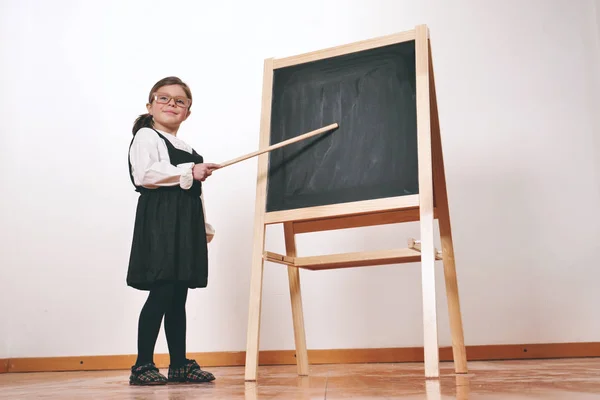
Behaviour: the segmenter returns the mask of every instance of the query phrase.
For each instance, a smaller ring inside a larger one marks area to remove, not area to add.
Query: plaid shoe
[[[167,382],[167,378],[159,372],[154,363],[143,364],[145,365],[136,366],[132,366],[131,371],[130,380],[129,378],[130,385],[165,385]]]
[[[196,383],[209,382],[215,380],[214,374],[206,371],[203,371],[195,360],[186,359],[186,364],[180,367],[169,367],[168,380],[171,383]]]

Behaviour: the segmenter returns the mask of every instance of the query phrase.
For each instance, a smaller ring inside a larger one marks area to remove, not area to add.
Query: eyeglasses
[[[188,108],[191,106],[192,100],[188,98],[181,96],[175,96],[173,97],[167,94],[161,93],[154,93],[153,96],[155,101],[160,104],[167,104],[173,99],[178,107],[184,108]]]

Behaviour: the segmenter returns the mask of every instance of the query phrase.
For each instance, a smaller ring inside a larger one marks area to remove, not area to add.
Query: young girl
[[[186,359],[186,313],[185,306],[188,289],[207,287],[208,272],[207,243],[212,240],[214,229],[206,222],[201,182],[211,175],[218,165],[203,162],[203,157],[177,136],[179,125],[189,117],[192,100],[191,90],[178,77],[167,77],[156,83],[150,92],[147,107],[148,113],[138,117],[134,124],[133,135],[129,150],[129,169],[131,181],[139,193],[127,279],[128,286],[150,292],[140,314],[138,328],[138,354],[136,364],[131,368],[130,385],[153,385],[171,382],[207,382],[216,379],[211,373],[202,370],[195,360]],[[170,358],[168,378],[161,374],[154,364],[153,353],[163,317]]]

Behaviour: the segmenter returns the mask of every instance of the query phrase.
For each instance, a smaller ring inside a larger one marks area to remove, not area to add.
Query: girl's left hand
[[[220,168],[220,165],[211,163],[202,163],[200,164],[195,164],[193,168],[193,177],[195,180],[204,181],[211,175],[213,171]]]

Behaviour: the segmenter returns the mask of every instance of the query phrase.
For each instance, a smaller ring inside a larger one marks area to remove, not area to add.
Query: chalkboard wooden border
[[[332,204],[277,211],[267,211],[265,215],[265,221],[268,225],[290,221],[310,220],[369,213],[376,211],[392,211],[402,209],[419,207],[419,194],[407,195],[370,200],[346,202],[342,204]],[[270,76],[275,70],[313,62],[326,59],[374,49],[416,40],[415,30],[411,30],[394,34],[335,47],[280,59],[272,59],[272,71],[267,72]],[[261,127],[261,139],[269,143],[271,135],[271,125],[265,122],[264,131]],[[269,104],[262,105],[269,110],[264,110],[263,117],[269,116],[271,120],[271,105],[272,97],[270,97]],[[267,171],[269,162],[266,156],[259,163],[267,163]],[[272,96],[273,87],[271,82],[268,95]]]
[[[264,61],[262,103],[259,147],[264,150],[269,144],[274,69],[286,67],[412,40],[415,44],[419,194],[381,199],[271,212],[266,212],[267,186],[269,154],[265,152],[258,157],[254,230],[254,240],[252,252],[245,374],[245,381],[256,381],[257,377],[264,263],[267,261],[287,266],[288,271],[298,375],[308,375],[308,362],[299,274],[299,268],[316,271],[329,269],[359,267],[421,262],[424,336],[424,370],[426,378],[438,378],[440,374],[434,261],[442,259],[443,263],[455,370],[458,375],[468,372],[460,307],[441,141],[429,31],[427,25],[417,25],[414,30],[281,59],[269,58]],[[297,234],[328,230],[406,222],[419,221],[421,240],[410,239],[407,248],[307,257],[297,257],[295,238]],[[285,256],[265,250],[266,225],[283,223],[286,252]],[[442,251],[438,252],[434,247],[434,219],[438,219]]]

